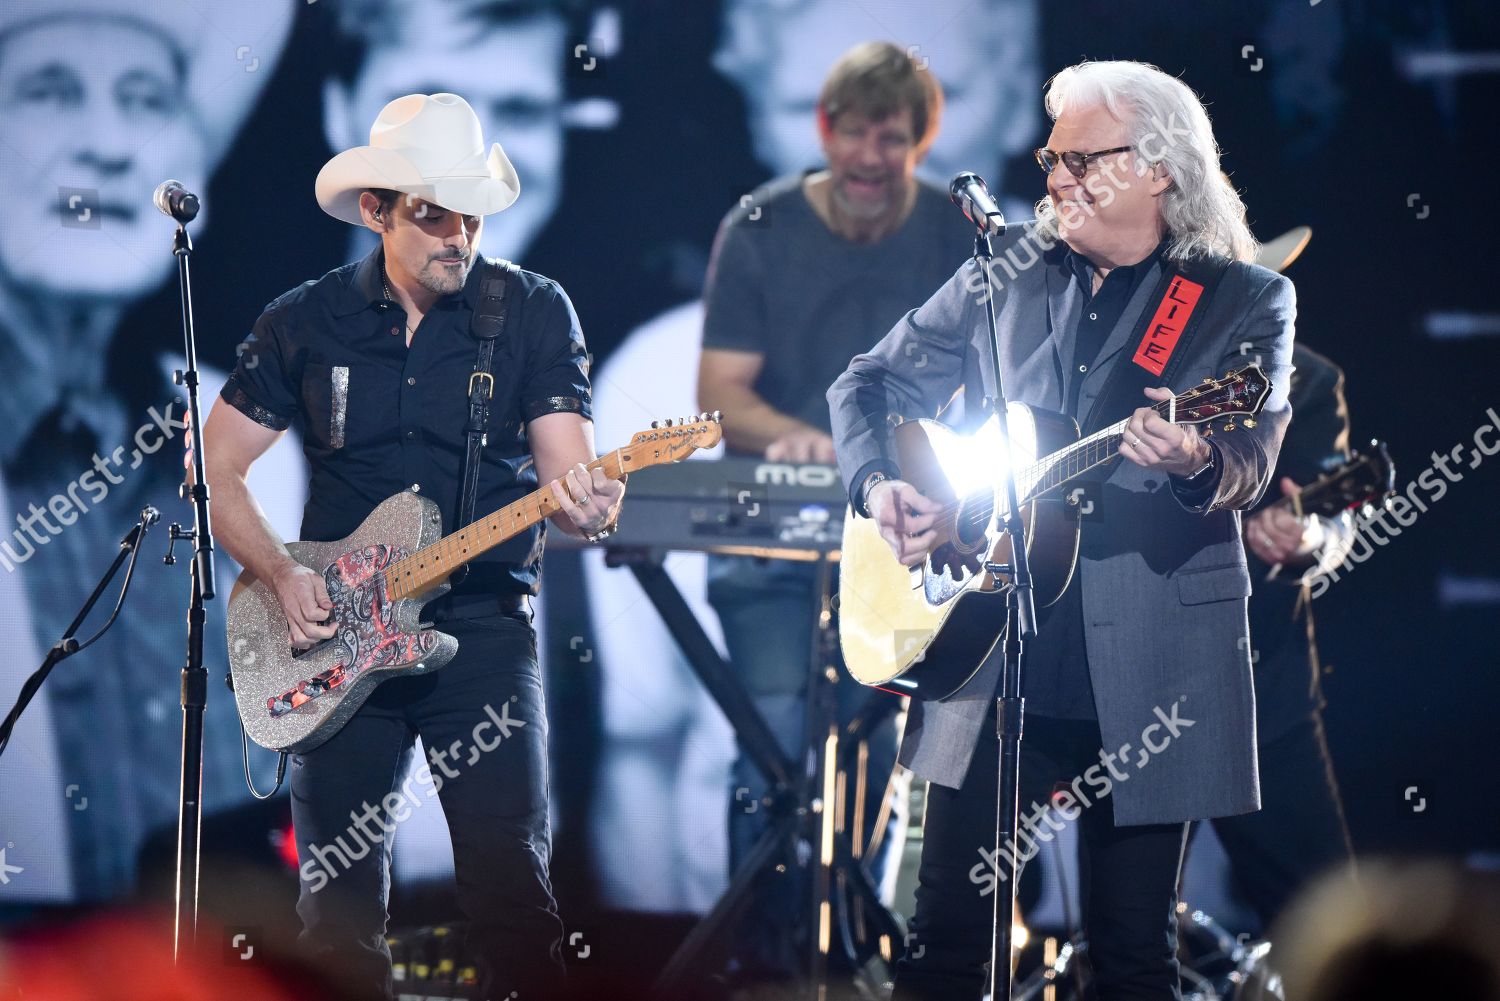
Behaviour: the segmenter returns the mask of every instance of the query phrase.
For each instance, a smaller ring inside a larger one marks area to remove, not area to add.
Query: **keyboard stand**
[[[808,738],[801,764],[790,759],[664,569],[663,550],[615,547],[606,551],[606,565],[630,568],[693,670],[730,723],[743,750],[770,780],[769,802],[762,804],[772,819],[712,910],[691,931],[654,982],[649,996],[668,999],[691,996],[689,976],[699,968],[709,947],[719,942],[748,902],[757,879],[774,864],[795,865],[797,841],[813,846],[811,917],[812,942],[807,970],[814,999],[826,996],[829,952],[835,945],[843,950],[852,968],[859,965],[854,946],[855,928],[873,930],[881,954],[889,963],[904,944],[904,927],[882,903],[863,859],[865,835],[856,828],[854,840],[843,828],[839,811],[824,807],[843,781],[863,782],[856,761],[864,734],[899,705],[895,698],[874,693],[848,727],[838,727],[835,685],[855,683],[838,675],[832,592],[834,558],[820,558],[818,606],[808,704]]]

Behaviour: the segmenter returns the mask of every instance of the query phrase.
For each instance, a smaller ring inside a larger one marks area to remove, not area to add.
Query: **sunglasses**
[[[1134,150],[1132,144],[1110,149],[1087,153],[1073,151],[1057,152],[1047,148],[1038,149],[1034,153],[1035,159],[1043,171],[1048,175],[1052,174],[1059,162],[1080,181],[1084,178],[1091,161],[1104,156]]]

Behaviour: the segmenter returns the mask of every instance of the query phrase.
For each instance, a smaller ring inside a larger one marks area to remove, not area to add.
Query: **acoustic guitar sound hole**
[[[971,550],[986,540],[986,532],[994,512],[994,499],[992,493],[984,492],[966,499],[961,503],[956,519],[955,531],[960,547],[966,550]]]

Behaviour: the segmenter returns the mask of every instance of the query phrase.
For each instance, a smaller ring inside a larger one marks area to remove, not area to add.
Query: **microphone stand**
[[[67,657],[74,655],[93,643],[113,624],[128,593],[137,559],[148,528],[160,518],[155,507],[146,506],[142,511],[135,525],[120,542],[119,551],[75,617],[59,639],[49,650],[42,664],[24,683],[14,706],[0,725],[0,755],[5,752],[16,724],[54,668]],[[76,638],[76,634],[128,556],[131,560],[116,606],[108,621],[93,636],[81,643]]]
[[[1033,587],[1013,465],[995,311],[995,284],[990,266],[993,255],[987,226],[979,225],[975,237],[974,260],[985,276],[988,289],[986,305],[991,365],[995,375],[994,409],[1001,443],[1001,464],[1006,499],[1003,532],[1011,541],[1010,565],[987,562],[986,569],[993,575],[1008,574],[1013,582],[1006,596],[1006,620],[1001,688],[997,701],[997,731],[1000,742],[995,857],[997,876],[1005,891],[997,884],[994,896],[990,991],[991,1001],[1010,1001],[1013,985],[1012,954],[1012,923],[1016,905],[1016,856],[1005,845],[1014,845],[1018,826],[1020,752],[1024,703],[1020,693],[1026,645],[1037,635]]]
[[[206,703],[207,673],[203,663],[203,639],[206,602],[215,598],[213,547],[199,405],[199,380],[191,299],[189,261],[193,246],[185,226],[197,209],[179,214],[173,249],[178,264],[186,369],[174,372],[174,382],[187,388],[190,436],[185,438],[192,464],[192,483],[182,485],[179,494],[193,503],[194,527],[187,531],[175,522],[169,527],[171,543],[187,539],[193,546],[186,663],[181,673],[182,739],[174,928],[174,959],[180,961],[196,944],[202,803],[203,717]],[[164,563],[175,563],[170,545]]]

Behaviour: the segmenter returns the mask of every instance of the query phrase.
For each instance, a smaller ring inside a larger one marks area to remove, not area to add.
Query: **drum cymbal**
[[[1312,228],[1304,225],[1295,227],[1265,243],[1261,244],[1256,263],[1261,266],[1280,273],[1297,259],[1310,241],[1312,234]]]

